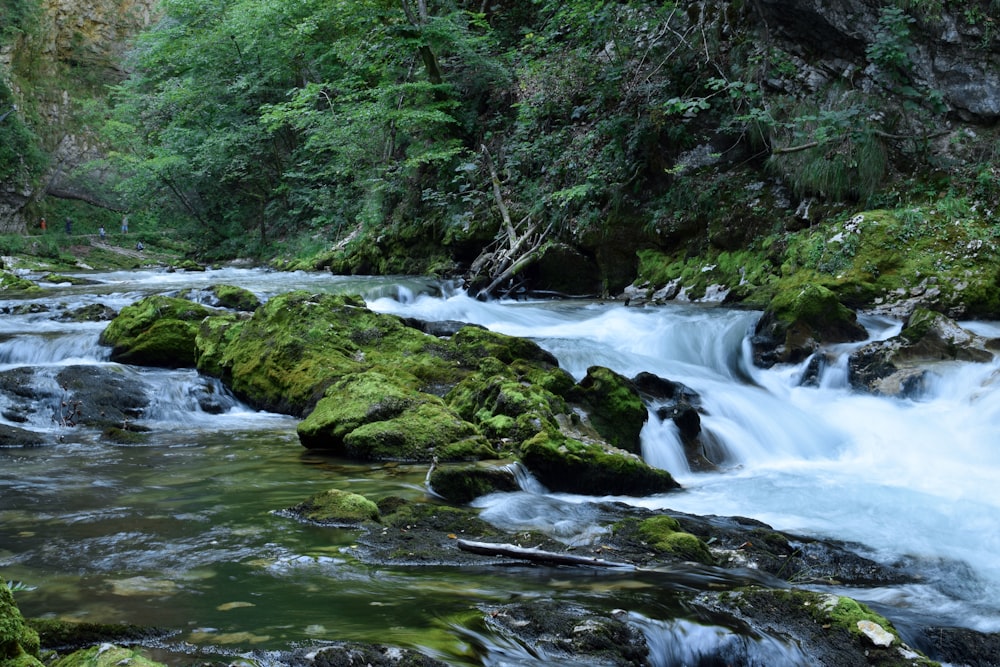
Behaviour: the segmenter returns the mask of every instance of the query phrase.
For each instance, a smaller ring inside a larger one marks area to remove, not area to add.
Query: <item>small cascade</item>
[[[629,621],[643,630],[650,650],[647,663],[654,667],[686,667],[696,665],[737,665],[777,667],[799,667],[815,662],[798,645],[777,637],[767,635],[751,636],[739,634],[720,626],[698,624],[684,619],[661,621],[646,618],[636,613],[629,613]]]
[[[0,341],[0,368],[23,366],[41,366],[57,364],[90,363],[106,362],[110,355],[110,348],[98,344],[100,329],[91,328],[91,332],[53,332],[43,335],[19,334]]]

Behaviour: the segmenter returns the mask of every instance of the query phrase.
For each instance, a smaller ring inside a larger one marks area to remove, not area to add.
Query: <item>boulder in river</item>
[[[639,457],[601,442],[586,442],[568,437],[557,431],[545,430],[521,445],[520,459],[542,484],[552,491],[596,495],[619,495],[642,496],[671,491],[681,487],[668,472],[650,466]]]
[[[806,285],[781,292],[775,296],[757,324],[752,340],[755,363],[762,367],[770,367],[777,363],[799,363],[824,344],[859,341],[867,339],[867,332],[857,321],[856,313],[840,302],[836,294],[827,288],[817,284]]]
[[[494,456],[493,450],[473,425],[462,419],[438,397],[406,387],[402,382],[376,371],[349,374],[335,381],[328,389],[326,395],[297,428],[300,441],[306,447],[326,450],[338,455],[360,460],[400,460],[415,461],[476,459]]]
[[[101,344],[112,346],[111,360],[123,363],[171,368],[194,367],[196,362],[195,351],[195,340],[200,322],[215,311],[185,299],[155,295],[146,297],[124,308],[100,335]]]
[[[925,387],[927,375],[935,363],[950,361],[991,362],[995,355],[989,349],[990,341],[963,328],[943,314],[925,309],[916,309],[909,317],[900,333],[886,340],[871,342],[850,354],[848,365],[849,381],[854,388],[881,395],[908,397],[919,395]]]

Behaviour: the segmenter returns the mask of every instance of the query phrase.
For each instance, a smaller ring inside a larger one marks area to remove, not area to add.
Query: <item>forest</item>
[[[657,286],[680,280],[698,297],[707,286],[698,274],[711,265],[716,283],[753,285],[729,298],[767,300],[789,261],[812,269],[837,262],[807,233],[818,226],[844,225],[860,211],[890,211],[898,240],[912,248],[926,230],[959,218],[970,241],[991,246],[996,233],[991,217],[1000,197],[996,120],[1000,115],[996,2],[929,0],[854,1],[828,11],[790,0],[744,2],[368,0],[165,0],[104,60],[88,55],[86,34],[46,63],[44,10],[33,0],[3,0],[0,39],[12,46],[9,82],[0,91],[0,114],[20,96],[23,110],[0,124],[0,175],[33,191],[18,213],[27,229],[36,218],[61,219],[68,200],[85,226],[131,211],[133,223],[191,243],[189,253],[204,262],[246,257],[284,268],[328,269],[336,273],[467,275],[492,294],[519,281],[563,293],[617,294],[632,282]],[[880,255],[863,259],[866,286],[906,261]],[[72,99],[56,124],[29,100]],[[819,282],[832,285],[846,266],[840,260]],[[67,158],[66,136],[88,147]],[[120,18],[143,3],[115,3]]]

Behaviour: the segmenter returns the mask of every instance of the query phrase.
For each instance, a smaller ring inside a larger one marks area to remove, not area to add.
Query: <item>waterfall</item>
[[[751,516],[783,530],[865,544],[870,556],[889,564],[902,560],[936,568],[935,562],[950,564],[938,581],[897,593],[918,609],[941,610],[940,596],[957,594],[970,604],[954,622],[995,632],[1000,626],[995,600],[1000,596],[1000,534],[995,523],[1000,511],[1000,451],[994,444],[1000,428],[1000,364],[943,364],[934,370],[927,393],[917,400],[880,397],[853,392],[847,384],[847,354],[861,343],[831,347],[823,352],[829,359],[815,386],[801,386],[806,364],[759,370],[750,363],[748,334],[759,314],[693,305],[635,308],[600,303],[478,302],[459,295],[443,299],[419,296],[404,304],[387,298],[373,301],[372,309],[430,319],[462,319],[503,333],[533,338],[557,356],[561,365],[579,379],[590,365],[604,365],[630,378],[643,370],[688,385],[702,397],[702,430],[713,447],[718,472],[691,472],[674,424],[651,416],[642,433],[642,453],[648,463],[671,471],[686,489],[681,493],[641,499],[619,498],[622,502],[693,513]],[[870,316],[862,320],[876,341],[899,332],[900,323]],[[980,329],[995,336],[997,329],[983,323]]]

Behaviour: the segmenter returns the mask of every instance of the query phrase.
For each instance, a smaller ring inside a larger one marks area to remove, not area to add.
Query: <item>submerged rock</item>
[[[603,666],[646,665],[650,650],[642,631],[623,620],[625,613],[599,612],[576,605],[554,600],[536,600],[531,602],[521,602],[485,607],[484,622],[503,635],[514,637],[534,655],[552,656],[554,662],[565,664],[567,658],[580,661],[581,665]]]

